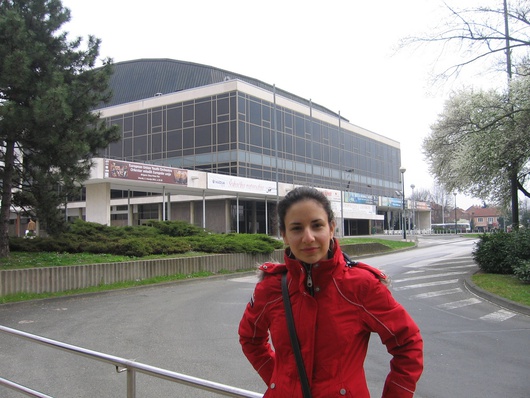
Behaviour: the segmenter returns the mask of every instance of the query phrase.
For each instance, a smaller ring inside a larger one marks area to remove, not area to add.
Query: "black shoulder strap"
[[[347,254],[343,252],[343,256],[346,262],[346,265],[351,268],[357,265],[357,262],[351,259]]]
[[[311,398],[311,393],[309,383],[305,369],[298,340],[295,329],[293,316],[287,284],[287,273],[283,273],[281,282],[283,300],[284,302],[285,310],[288,327],[291,341],[296,360],[304,398]]]

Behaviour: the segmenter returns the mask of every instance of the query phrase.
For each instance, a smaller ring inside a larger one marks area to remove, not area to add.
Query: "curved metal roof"
[[[138,59],[113,64],[113,74],[110,79],[109,86],[113,93],[110,102],[99,107],[102,108],[145,99],[161,94],[166,94],[199,87],[224,81],[228,79],[238,79],[272,92],[273,85],[265,83],[257,79],[206,65],[170,59]],[[276,87],[276,92],[282,96],[303,104],[309,107],[310,101]],[[335,117],[340,115],[320,105],[312,103],[312,107]],[[348,120],[342,117],[343,120]]]

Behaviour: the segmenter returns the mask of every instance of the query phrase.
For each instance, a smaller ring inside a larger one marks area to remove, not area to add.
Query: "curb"
[[[495,304],[511,311],[514,311],[527,316],[530,316],[530,307],[498,296],[491,293],[479,287],[473,283],[471,279],[472,275],[476,274],[479,271],[475,271],[474,273],[467,275],[464,279],[464,285],[466,289],[475,295],[485,300]]]

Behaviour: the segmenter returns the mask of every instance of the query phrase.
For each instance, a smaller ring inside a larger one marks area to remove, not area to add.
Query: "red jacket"
[[[383,398],[409,398],[413,396],[416,384],[423,370],[423,342],[418,327],[402,306],[395,301],[388,289],[380,280],[385,274],[361,262],[349,268],[336,241],[333,258],[309,266],[310,272],[300,262],[285,255],[285,264],[264,263],[260,268],[264,275],[262,280],[257,283],[252,299],[247,306],[239,326],[240,342],[245,355],[268,386],[264,398],[282,397],[295,398],[302,396],[296,363],[289,336],[281,292],[281,276],[287,269],[289,290],[297,334],[310,384],[313,398],[342,397],[369,398],[369,393],[363,367],[371,332],[377,333],[391,355],[390,368],[383,391]],[[306,284],[309,272],[313,283],[312,295]]]

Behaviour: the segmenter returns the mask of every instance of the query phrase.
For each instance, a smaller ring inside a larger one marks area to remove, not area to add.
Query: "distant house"
[[[489,232],[500,228],[499,221],[499,217],[501,216],[499,208],[493,207],[479,207],[473,206],[466,210],[466,212],[469,217],[472,228],[474,232]]]

